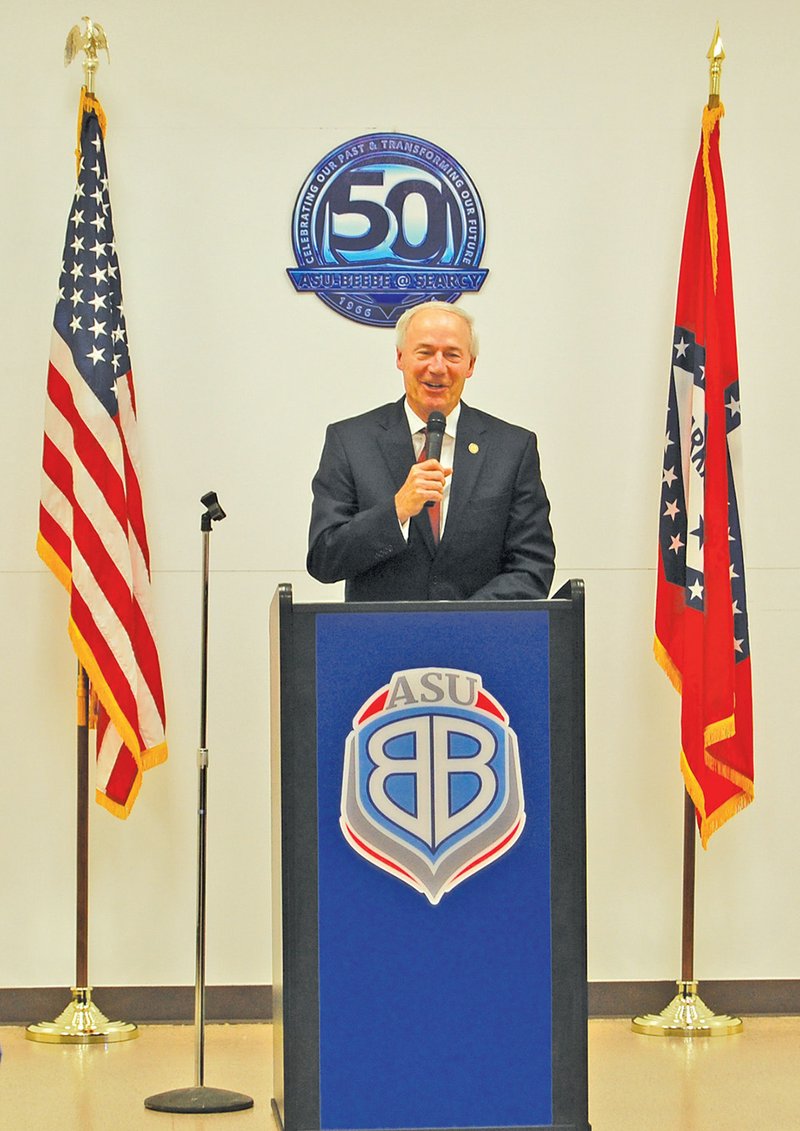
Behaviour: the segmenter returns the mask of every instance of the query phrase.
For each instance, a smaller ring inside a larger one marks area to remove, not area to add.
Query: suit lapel
[[[388,467],[396,490],[402,486],[414,461],[414,451],[402,400],[387,406],[385,415],[378,420],[378,429],[377,442]]]
[[[480,475],[489,452],[491,438],[486,425],[480,414],[462,402],[456,439],[451,490],[446,523],[443,535],[443,540],[454,535],[458,528],[459,517],[473,496],[475,485]]]

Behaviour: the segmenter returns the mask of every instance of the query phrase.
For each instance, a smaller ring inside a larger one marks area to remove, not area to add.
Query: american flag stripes
[[[695,806],[703,846],[715,830],[753,800],[753,737],[750,652],[741,529],[735,479],[739,469],[740,403],[731,268],[725,198],[719,150],[720,107],[704,111],[702,139],[690,192],[679,281],[662,475],[655,643],[656,657],[682,696],[681,766],[687,790]]]
[[[52,339],[45,416],[42,487],[37,551],[70,594],[69,631],[78,659],[87,671],[97,703],[96,794],[98,801],[118,817],[127,817],[139,790],[143,771],[166,760],[165,711],[159,660],[152,626],[149,553],[140,488],[135,398],[122,303],[121,281],[112,225],[104,144],[105,117],[97,99],[83,90],[79,112],[79,166],[76,192],[68,223]]]

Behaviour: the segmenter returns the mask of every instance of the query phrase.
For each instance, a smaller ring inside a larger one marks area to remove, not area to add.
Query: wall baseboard
[[[800,1015],[800,980],[755,980],[708,980],[698,982],[698,994],[709,1009],[719,1014],[741,1015]],[[637,981],[633,982],[590,982],[588,993],[590,1017],[604,1018],[627,1017],[659,1013],[668,1006],[677,993],[676,981]]]
[[[194,1021],[194,986],[140,987],[94,987],[92,1000],[109,1019],[144,1024],[185,1024]],[[780,980],[711,980],[699,983],[699,994],[708,1007],[716,1012],[737,1015],[800,1015],[800,979]],[[595,1018],[631,1017],[649,1013],[660,1013],[677,993],[675,981],[589,982],[589,1016]],[[212,1023],[266,1022],[272,1017],[272,987],[268,985],[249,986],[211,986],[206,988],[206,1021]],[[54,1020],[71,1001],[70,990],[62,987],[0,988],[0,1025],[28,1024]]]
[[[108,1019],[143,1024],[177,1024],[194,1022],[195,986],[92,987],[92,1001]],[[269,1021],[272,1015],[272,987],[268,985],[249,986],[207,986],[205,993],[205,1013],[207,1022],[239,1023]],[[68,987],[0,989],[0,1024],[28,1024],[54,1020],[72,1001]]]

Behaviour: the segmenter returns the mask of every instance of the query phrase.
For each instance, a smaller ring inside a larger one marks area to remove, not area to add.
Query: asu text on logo
[[[508,851],[521,834],[526,819],[517,741],[504,708],[483,688],[480,675],[459,670],[424,667],[395,673],[389,684],[372,695],[357,713],[345,749],[340,825],[347,841],[361,856],[422,892],[432,904],[438,903],[444,894]]]
[[[455,301],[465,291],[478,291],[489,271],[479,268],[485,237],[484,211],[478,193],[464,169],[439,146],[409,135],[377,133],[352,139],[326,155],[309,174],[298,195],[293,214],[293,247],[298,267],[286,269],[297,291],[315,293],[328,305],[350,319],[367,324],[393,326],[405,308],[427,300]]]

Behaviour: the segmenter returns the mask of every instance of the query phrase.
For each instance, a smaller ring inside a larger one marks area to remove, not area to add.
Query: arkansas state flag
[[[703,847],[721,824],[753,800],[753,738],[750,652],[741,529],[736,489],[741,414],[728,229],[719,145],[719,122],[725,111],[722,106],[704,110],[701,142],[689,199],[680,271],[665,442],[659,530],[659,555],[655,633],[655,656],[682,697],[681,732],[681,767],[687,789],[695,805]]]

